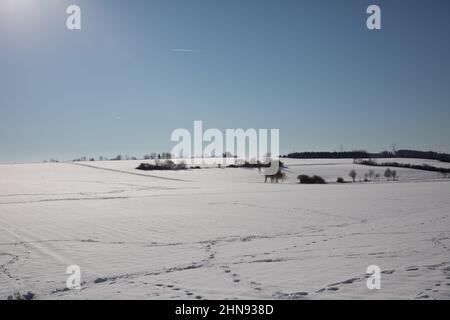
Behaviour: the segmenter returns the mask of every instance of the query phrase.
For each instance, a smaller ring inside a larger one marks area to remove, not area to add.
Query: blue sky
[[[126,154],[140,156],[149,152],[171,151],[170,133],[177,128],[192,128],[194,120],[203,120],[205,128],[280,128],[281,153],[297,150],[337,150],[341,144],[346,149],[362,148],[372,151],[389,149],[393,141],[400,147],[450,152],[450,60],[450,2],[443,0],[422,1],[308,0],[284,1],[266,0],[130,0],[2,0],[0,10],[0,162],[39,161],[53,157],[64,160],[85,155],[90,156]],[[366,7],[371,4],[380,5],[382,12],[382,31],[371,31],[366,28]],[[82,11],[82,31],[66,30],[66,9],[69,4],[78,4]]]

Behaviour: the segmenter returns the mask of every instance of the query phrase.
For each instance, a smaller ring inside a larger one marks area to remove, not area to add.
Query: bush
[[[181,170],[183,170],[187,169],[187,166],[185,161],[183,161],[179,162],[176,166],[176,169]]]
[[[325,180],[322,177],[315,175],[311,177],[307,175],[299,175],[297,178],[301,184],[326,184]]]
[[[345,183],[345,181],[342,177],[338,177],[336,182],[339,183]]]
[[[155,164],[146,163],[142,163],[135,169],[148,171],[157,170],[186,170],[187,166],[185,162],[181,161],[180,163],[176,164],[171,160],[168,159],[163,162],[159,160],[155,160]]]
[[[314,183],[319,184],[326,184],[326,182],[322,177],[315,175],[314,174],[313,179]]]
[[[254,162],[242,161],[235,164],[228,165],[227,167],[230,168],[268,168],[272,166],[272,160],[269,161],[264,163],[262,163],[259,161]],[[282,161],[278,160],[274,160],[275,165],[278,165],[278,167],[284,167],[284,163]]]
[[[172,160],[168,159],[163,162],[163,166],[167,168],[169,170],[175,169],[176,167],[175,163]]]
[[[33,300],[35,297],[34,293],[33,293],[29,291],[25,294],[21,294],[21,293],[17,291],[7,297],[7,300]]]

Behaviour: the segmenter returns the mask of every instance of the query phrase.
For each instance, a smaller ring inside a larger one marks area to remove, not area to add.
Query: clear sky
[[[170,133],[177,128],[192,128],[194,120],[202,120],[206,128],[280,128],[281,152],[314,150],[361,149],[372,151],[389,150],[393,141],[400,147],[450,152],[450,1],[378,0],[129,0],[0,0],[0,162],[40,161],[51,157],[63,160],[81,156],[114,156],[118,154],[142,155],[149,152],[171,151]],[[66,7],[71,4],[80,5],[82,12],[82,31],[66,30]],[[371,31],[366,28],[366,8],[371,4],[380,5],[382,12],[382,31]]]

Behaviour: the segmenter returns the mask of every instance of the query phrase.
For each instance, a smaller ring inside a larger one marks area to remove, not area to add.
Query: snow
[[[385,168],[356,165],[350,160],[306,160],[284,159],[288,181],[278,184],[265,183],[257,169],[216,168],[212,163],[199,170],[157,172],[134,170],[142,161],[110,161],[100,162],[0,165],[0,299],[16,293],[32,292],[37,299],[356,299],[450,299],[450,181],[433,172],[396,168],[400,181],[388,182],[383,178],[376,182],[336,184],[336,177],[341,176],[349,182],[348,172],[354,168],[361,178],[370,168],[382,174]],[[81,269],[82,290],[66,290],[66,268],[77,264]],[[369,265],[378,265],[382,271],[380,290],[369,290],[366,285],[366,270]],[[299,185],[296,180],[298,174],[321,175],[331,184],[324,185]]]

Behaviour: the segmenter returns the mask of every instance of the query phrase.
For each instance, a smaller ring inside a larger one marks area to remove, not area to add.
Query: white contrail
[[[192,49],[178,48],[173,48],[175,49],[171,49],[171,51],[178,52],[195,52],[199,50]]]

